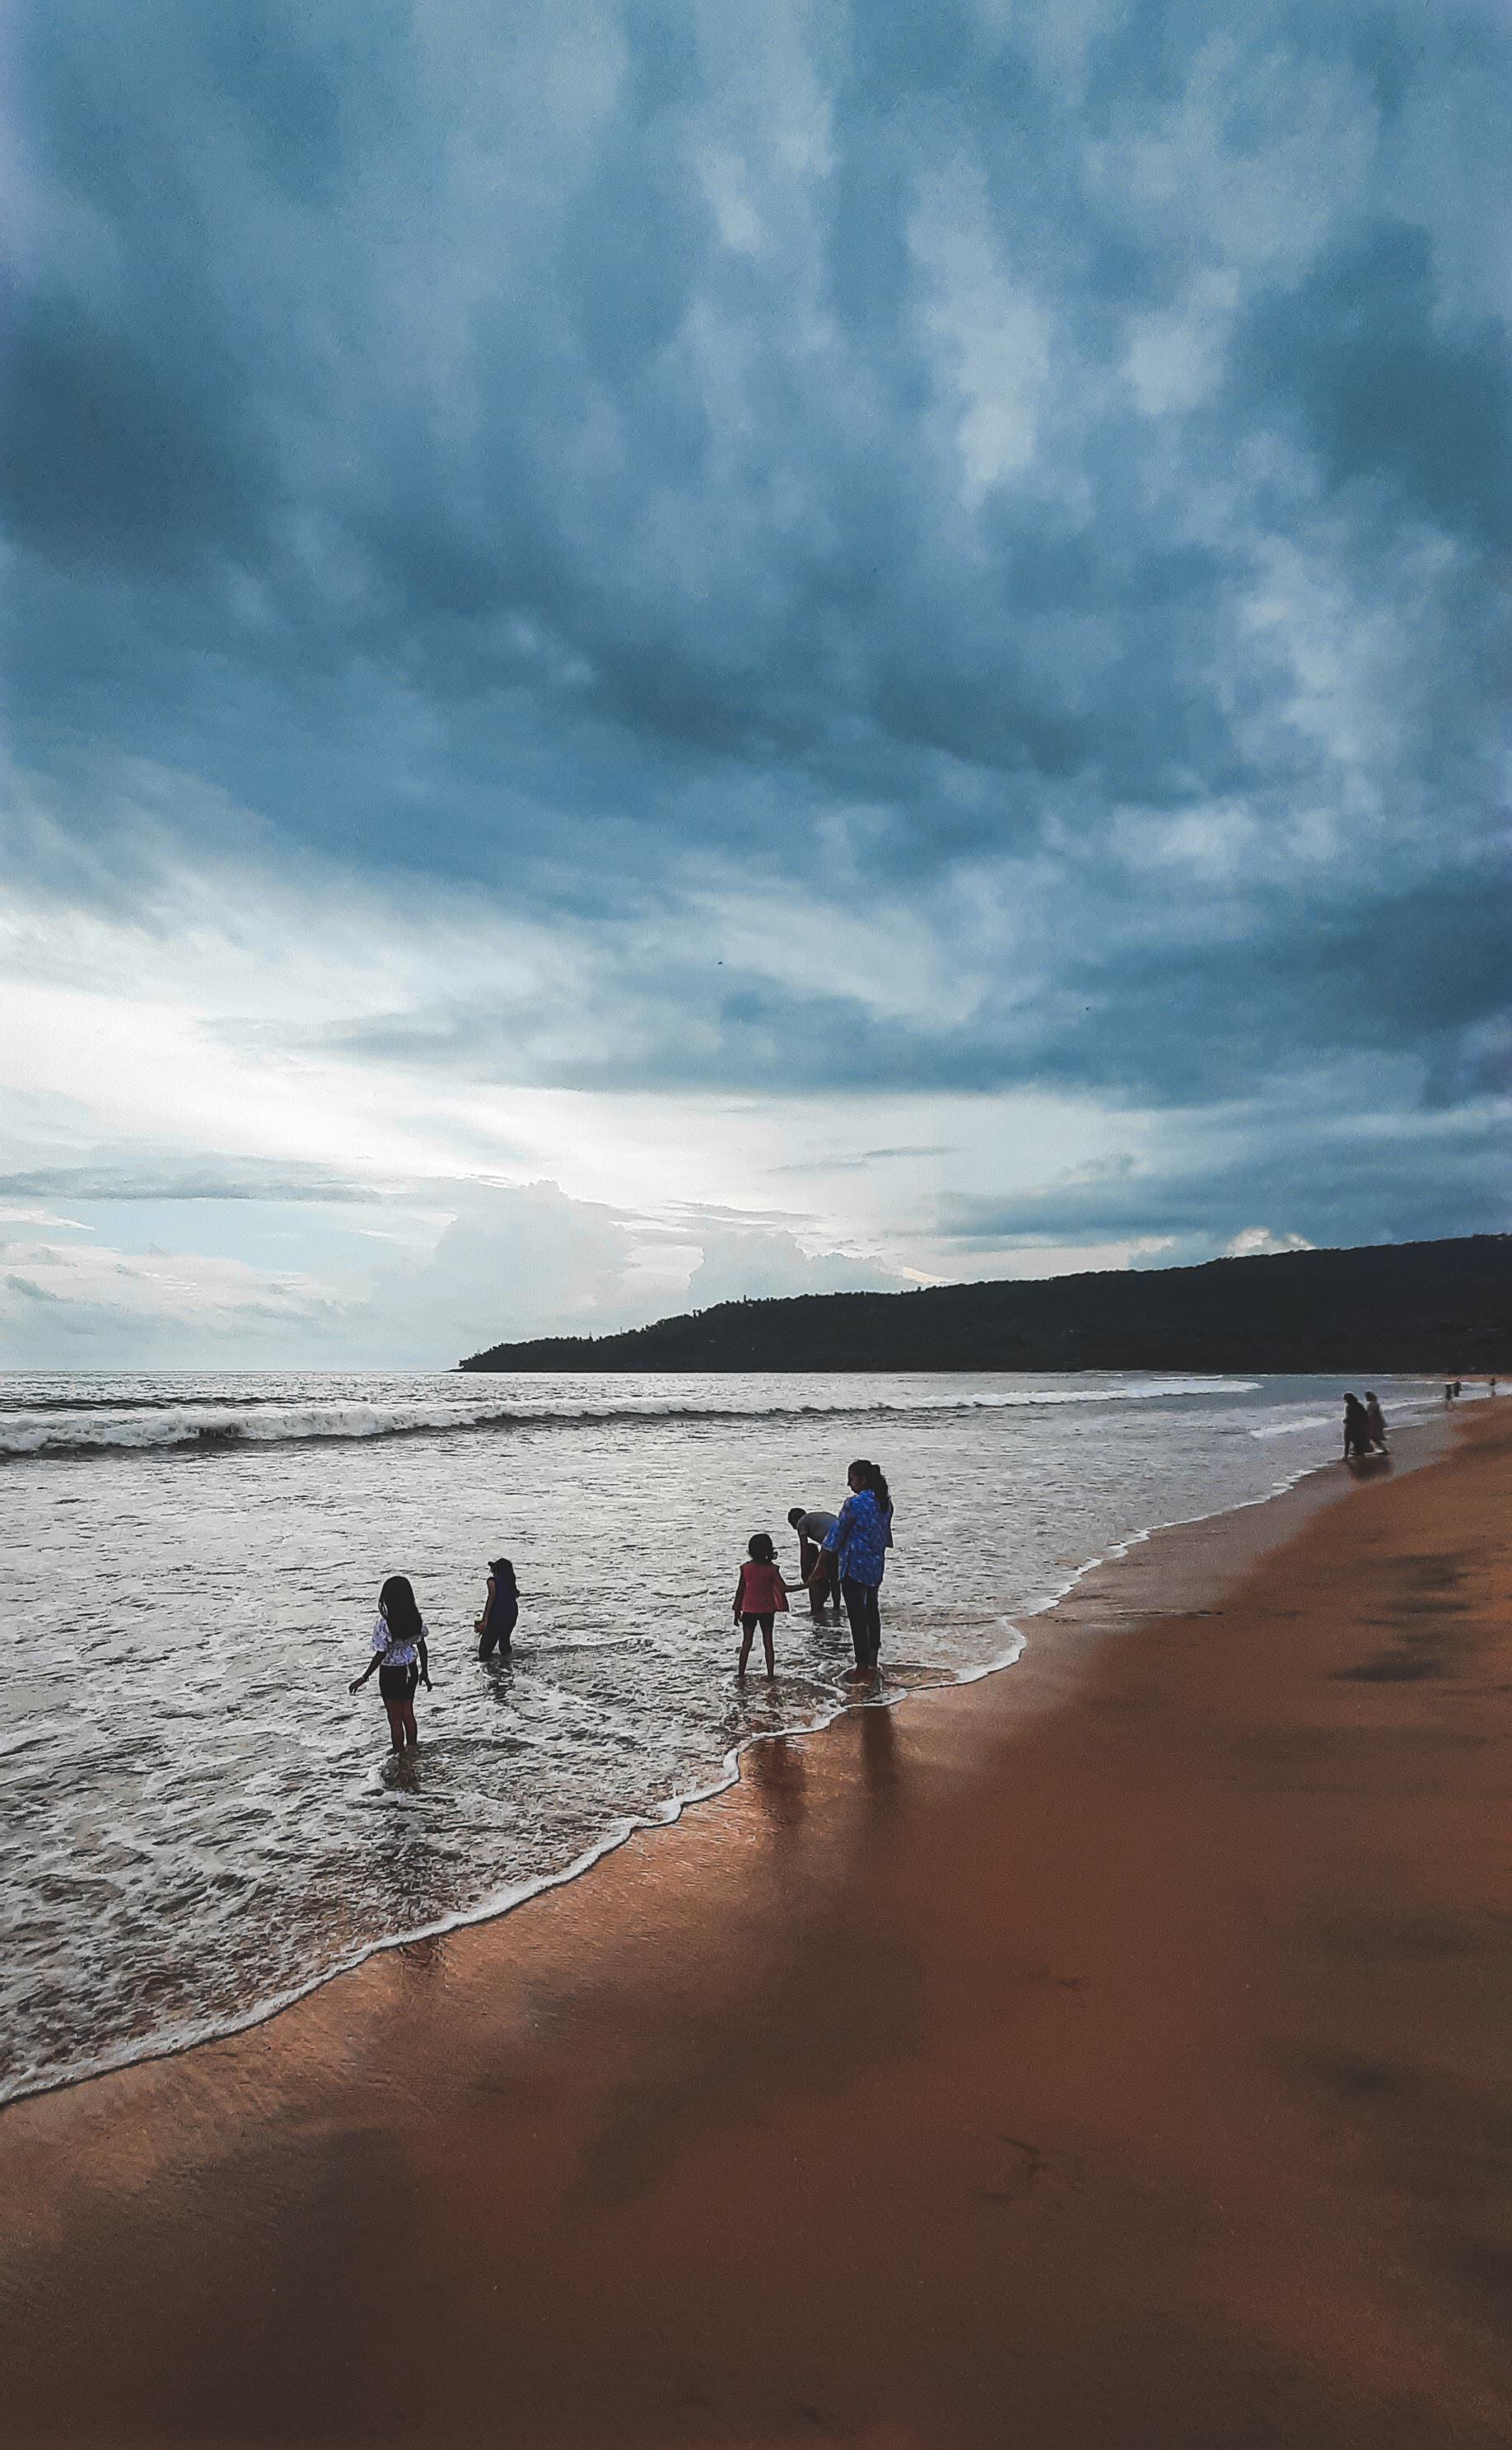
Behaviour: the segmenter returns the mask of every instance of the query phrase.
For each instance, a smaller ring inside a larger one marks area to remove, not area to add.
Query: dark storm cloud
[[[1506,329],[1490,317],[1442,329],[1433,247],[1427,230],[1386,220],[1325,257],[1297,288],[1257,304],[1235,358],[1241,390],[1248,385],[1263,403],[1292,403],[1302,433],[1330,489],[1381,487],[1390,513],[1413,512],[1492,550],[1512,541],[1512,370]]]
[[[121,756],[198,779],[172,815],[188,859],[212,851],[232,805],[292,850],[474,881],[500,904],[587,930],[599,966],[591,1043],[541,1012],[406,1014],[344,1037],[349,1052],[585,1087],[986,1088],[1030,1080],[1196,1103],[1359,1049],[1417,1058],[1410,1097],[1426,1110],[1494,1085],[1507,911],[1495,823],[1498,561],[1512,524],[1508,365],[1488,209],[1505,161],[1512,42],[1484,12],[1149,0],[1107,10],[898,5],[722,13],[685,1],[537,9],[58,0],[23,15],[16,39],[23,197],[8,292],[2,504],[15,554],[10,671],[20,749],[96,850],[101,896],[123,891]],[[701,959],[682,897],[690,859],[836,903],[836,924],[921,910],[949,947],[962,877],[1006,863],[1001,947],[974,942],[950,1015]],[[663,931],[654,955],[617,932],[630,912]]]
[[[1253,889],[1238,908],[1180,902],[1181,878],[1142,895],[1123,870],[1085,878],[1064,908],[1036,906],[1021,954],[998,967],[988,949],[961,950],[950,1012],[933,1011],[926,992],[904,1013],[879,1012],[860,991],[780,982],[739,962],[624,950],[600,974],[552,998],[501,982],[486,1003],[475,993],[332,1031],[304,1032],[290,1041],[432,1073],[583,1090],[717,1090],[720,1086],[797,1097],[914,1089],[979,1093],[1041,1085],[1171,1106],[1224,1099],[1301,1024],[1292,1060],[1322,1051],[1413,1059],[1419,1067],[1418,1102],[1430,1109],[1512,1087],[1506,1029],[1495,1019],[1507,979],[1508,913],[1502,869],[1489,858],[1405,892],[1300,902],[1294,889]],[[876,933],[879,962],[887,960],[886,920]]]
[[[259,540],[243,460],[258,452],[259,438],[240,428],[233,402],[218,397],[229,368],[201,367],[196,382],[158,359],[148,340],[111,329],[81,301],[12,289],[4,301],[10,362],[6,390],[7,508],[14,535],[56,556],[158,568],[220,551],[255,548]]]
[[[1503,1121],[1484,1112],[1468,1114],[1430,1132],[1343,1118],[1303,1094],[1289,1123],[1255,1113],[1199,1122],[1185,1148],[1150,1163],[1126,1156],[1011,1198],[969,1197],[942,1203],[937,1221],[942,1239],[962,1251],[1158,1238],[1168,1243],[1149,1263],[1169,1266],[1184,1255],[1203,1255],[1256,1226],[1322,1245],[1351,1245],[1505,1230],[1508,1175]]]

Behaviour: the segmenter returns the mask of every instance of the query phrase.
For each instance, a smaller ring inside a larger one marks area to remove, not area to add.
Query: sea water
[[[1010,1662],[1033,1621],[1088,1565],[1156,1526],[1251,1502],[1339,1455],[1337,1381],[1109,1374],[544,1376],[132,1374],[0,1377],[0,1468],[10,1654],[0,1759],[0,2098],[237,2028],[382,1946],[500,1910],[728,1779],[742,1744],[766,1732],[817,1727],[852,1701],[846,1631],[799,1605],[777,1624],[778,1677],[736,1682],[731,1599],[749,1533],[768,1529],[795,1584],[791,1506],[838,1507],[854,1456],[880,1463],[895,1496],[896,1542],[883,1592],[883,1699]],[[393,1761],[375,1680],[353,1700],[347,1682],[367,1664],[378,1585],[393,1571],[411,1576],[428,1625],[434,1693],[418,1695],[419,1749]],[[473,1631],[490,1557],[514,1560],[523,1603],[511,1662],[481,1665]],[[1388,1419],[1433,1409],[1440,1388],[1377,1378]]]

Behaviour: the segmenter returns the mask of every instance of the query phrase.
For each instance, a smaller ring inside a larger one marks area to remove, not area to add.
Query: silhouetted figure
[[[1456,1400],[1460,1399],[1463,1393],[1463,1381],[1457,1377],[1453,1383],[1453,1393]]]
[[[1363,1457],[1370,1451],[1372,1441],[1369,1422],[1365,1407],[1354,1393],[1347,1393],[1345,1399],[1344,1427],[1344,1460]]]
[[[512,1561],[502,1557],[491,1562],[488,1571],[487,1595],[482,1614],[475,1623],[475,1631],[479,1635],[478,1657],[482,1662],[492,1658],[496,1647],[501,1661],[510,1657],[513,1634],[518,1620],[519,1594]]]
[[[426,1631],[409,1580],[403,1576],[392,1576],[381,1586],[378,1616],[372,1632],[373,1656],[363,1675],[350,1682],[349,1692],[355,1695],[377,1668],[390,1728],[392,1752],[397,1754],[418,1742],[413,1701],[418,1682],[430,1690]]]
[[[842,1604],[838,1567],[833,1557],[823,1551],[823,1543],[839,1519],[831,1511],[795,1507],[788,1511],[787,1521],[800,1536],[800,1577],[808,1591],[811,1612],[817,1618],[827,1603],[838,1610]],[[823,1561],[824,1574],[815,1574]]]
[[[743,1637],[737,1673],[744,1678],[757,1625],[761,1628],[767,1678],[775,1675],[773,1634],[775,1614],[788,1609],[787,1590],[776,1563],[774,1545],[767,1533],[756,1533],[748,1541],[747,1559],[741,1567],[733,1602],[733,1614],[741,1625]]]
[[[1372,1390],[1367,1390],[1364,1400],[1364,1408],[1372,1443],[1383,1453],[1387,1451],[1387,1436],[1382,1408],[1377,1396]]]

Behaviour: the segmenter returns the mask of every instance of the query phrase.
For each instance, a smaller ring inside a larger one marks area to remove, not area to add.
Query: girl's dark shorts
[[[405,1666],[380,1666],[378,1670],[379,1694],[385,1702],[406,1702],[412,1701],[417,1688],[419,1671],[415,1663]]]

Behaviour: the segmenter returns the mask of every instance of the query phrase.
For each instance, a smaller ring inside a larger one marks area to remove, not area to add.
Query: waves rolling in
[[[977,1388],[958,1379],[952,1391],[913,1391],[907,1379],[887,1381],[889,1392],[878,1393],[871,1380],[853,1381],[856,1396],[820,1401],[795,1390],[803,1382],[766,1380],[763,1386],[794,1386],[786,1401],[769,1394],[758,1405],[730,1403],[727,1392],[690,1399],[680,1381],[662,1380],[649,1392],[645,1381],[592,1379],[572,1382],[566,1393],[507,1403],[468,1390],[427,1399],[410,1392],[363,1402],[337,1392],[295,1400],[256,1388],[215,1396],[163,1391],[158,1385],[114,1397],[25,1392],[25,1381],[0,1397],[0,1461],[35,1457],[76,1460],[110,1451],[200,1451],[241,1444],[270,1444],[320,1439],[344,1441],[605,1425],[660,1420],[734,1424],[753,1417],[800,1419],[843,1412],[853,1418],[1122,1403],[1252,1391],[1256,1381],[1182,1376],[1140,1381],[1110,1379],[1060,1388],[1039,1380],[1018,1389]]]

